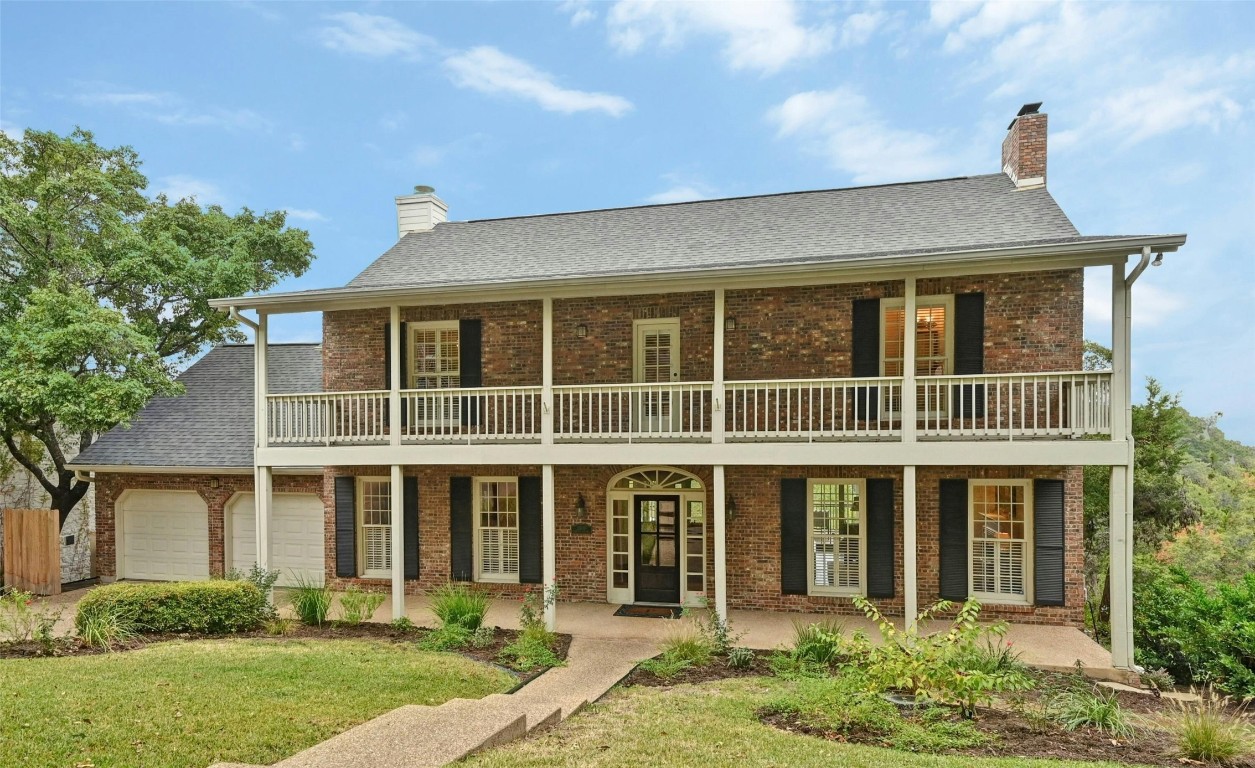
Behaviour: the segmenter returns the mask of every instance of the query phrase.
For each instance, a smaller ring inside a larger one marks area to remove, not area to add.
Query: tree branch
[[[40,466],[24,455],[14,442],[10,434],[4,433],[3,438],[10,453],[18,463],[22,465],[44,488],[55,500],[60,492],[60,488],[49,481]]]

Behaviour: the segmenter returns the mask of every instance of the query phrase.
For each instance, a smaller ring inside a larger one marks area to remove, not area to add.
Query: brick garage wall
[[[454,321],[464,319],[480,319],[483,323],[483,386],[539,386],[542,382],[542,306],[540,301],[401,308],[401,322]],[[383,330],[389,321],[389,309],[378,309],[325,312],[323,318],[323,374],[325,391],[376,390],[386,388],[385,355]]]
[[[1065,605],[1061,607],[1043,606],[987,605],[981,615],[1022,623],[1083,626],[1084,613],[1083,470],[1079,467],[922,467],[917,470],[918,568],[919,603],[922,607],[938,599],[939,581],[939,482],[943,479],[1063,479],[1065,483],[1065,567]]]
[[[253,474],[186,475],[164,474],[114,474],[98,474],[95,484],[97,521],[96,544],[98,575],[104,578],[116,578],[116,501],[126,490],[157,490],[194,491],[206,502],[208,512],[209,569],[211,576],[221,576],[226,572],[224,535],[225,527],[225,506],[236,493],[254,491]],[[322,478],[316,475],[277,475],[273,475],[273,491],[278,492],[300,492],[322,494]],[[218,487],[211,487],[216,479]]]
[[[725,302],[727,315],[736,319],[737,329],[726,333],[725,371],[727,380],[786,379],[851,376],[852,301],[867,298],[902,298],[903,282],[896,281],[727,291]],[[923,296],[981,292],[985,294],[985,373],[1080,370],[1083,347],[1083,271],[1078,269],[919,280],[916,295]]]
[[[559,386],[600,383],[627,383],[633,381],[633,320],[680,318],[681,379],[687,381],[710,381],[713,377],[713,327],[714,293],[706,292],[554,300],[554,384]],[[582,324],[587,327],[587,337],[576,337],[576,327]]]

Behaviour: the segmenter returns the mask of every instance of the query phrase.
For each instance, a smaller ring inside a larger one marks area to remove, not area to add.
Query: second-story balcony
[[[547,392],[540,386],[400,390],[402,444],[540,443],[551,430],[553,442],[580,443],[679,442],[805,442],[903,439],[904,379],[897,377],[728,381],[720,388],[711,382],[554,386]],[[989,440],[1068,439],[1111,433],[1111,372],[1094,372],[1057,372],[921,377],[914,380],[915,434],[922,440]],[[388,390],[269,394],[266,414],[267,440],[270,445],[363,445],[388,443],[391,394]]]

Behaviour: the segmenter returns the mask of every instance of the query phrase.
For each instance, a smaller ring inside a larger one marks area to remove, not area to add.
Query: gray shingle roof
[[[1018,190],[1007,176],[1000,173],[925,182],[793,193],[571,213],[438,224],[432,231],[407,235],[349,283],[350,288],[412,287],[454,284],[491,283],[604,274],[630,274],[787,263],[834,262],[864,257],[1071,241],[1079,234],[1046,189]]]
[[[186,390],[181,396],[154,398],[137,414],[129,428],[118,426],[107,432],[72,461],[71,465],[234,468],[253,467],[254,423],[253,398],[254,354],[253,345],[225,345],[213,349],[177,377]],[[268,346],[269,390],[273,393],[321,391],[322,387],[322,360],[320,344],[281,344]]]

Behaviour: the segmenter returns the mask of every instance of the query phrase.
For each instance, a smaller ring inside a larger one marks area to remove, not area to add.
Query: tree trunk
[[[57,473],[60,481],[55,492],[50,492],[51,500],[50,508],[58,510],[59,519],[59,529],[63,529],[69,516],[90,487],[89,483],[75,479],[73,471],[62,470]]]

